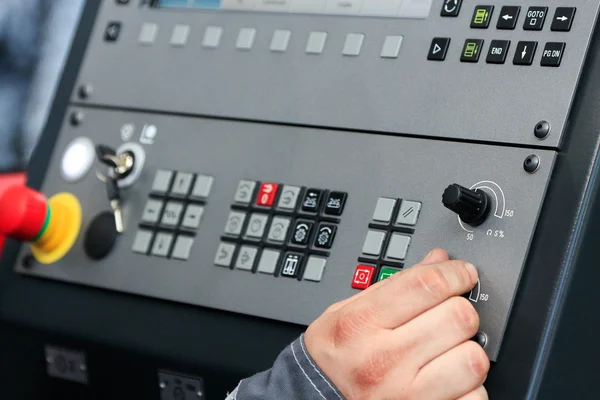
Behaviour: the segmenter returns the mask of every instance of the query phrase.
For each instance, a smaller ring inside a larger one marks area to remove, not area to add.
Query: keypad
[[[243,179],[238,184],[232,199],[232,203],[215,257],[215,265],[233,270],[241,269],[265,276],[294,278],[301,281],[320,282],[324,277],[326,262],[338,234],[339,224],[348,200],[348,193],[338,190],[330,190],[325,188],[301,186],[293,183],[265,182],[249,179]]]
[[[420,217],[423,205],[421,201],[383,196],[378,199],[375,205],[373,215],[358,260],[359,264],[356,268],[351,287],[362,290],[367,288],[373,283],[388,277],[404,268],[404,261],[409,253],[411,241]]]
[[[175,259],[184,261],[188,260],[191,254],[197,229],[201,226],[202,219],[214,179],[212,176],[204,175],[186,171],[175,171],[164,169],[158,169],[155,174],[150,191],[150,196],[143,209],[138,231],[135,235],[131,250],[135,253]],[[243,221],[239,224],[241,229]]]
[[[469,25],[473,32],[479,29],[488,29],[495,19],[496,30],[516,30],[520,19],[523,31],[541,31],[545,29],[548,16],[549,8],[544,6],[529,6],[522,19],[521,6],[504,6],[496,13],[493,5],[475,5],[473,11]],[[513,65],[520,66],[530,66],[534,64],[538,42],[534,40],[528,41],[519,41],[515,47],[511,46],[511,40],[493,39],[487,44],[483,39],[475,37],[466,39],[460,50],[460,61],[467,63],[478,63],[482,54],[487,53],[486,64],[505,64],[509,56],[513,58]],[[554,11],[549,30],[556,32],[567,32],[571,31],[577,9],[576,7],[557,7]],[[547,42],[540,60],[540,67],[557,67],[561,65],[566,45],[566,42]],[[437,37],[432,40],[427,57],[430,61],[442,61],[446,59],[450,42],[450,38]],[[455,0],[444,0],[441,13],[441,17],[456,16],[460,10],[461,3]]]

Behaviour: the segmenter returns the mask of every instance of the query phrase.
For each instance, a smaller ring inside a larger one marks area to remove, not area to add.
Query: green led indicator
[[[393,275],[398,272],[400,272],[400,270],[392,268],[387,267],[383,267],[380,272],[379,276],[378,281],[381,281],[387,279]]]
[[[477,9],[476,12],[475,17],[473,21],[474,24],[486,24],[489,17],[489,12],[485,9]]]

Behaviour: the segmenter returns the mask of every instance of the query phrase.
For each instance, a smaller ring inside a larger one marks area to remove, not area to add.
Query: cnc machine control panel
[[[81,202],[81,232],[69,252],[55,263],[32,263],[26,247],[15,269],[20,273],[308,326],[330,304],[353,295],[419,261],[434,247],[445,248],[453,258],[467,259],[477,266],[481,281],[466,295],[481,315],[481,331],[477,339],[494,361],[497,357],[556,158],[568,124],[572,98],[565,93],[575,93],[600,3],[593,1],[532,0],[517,4],[495,1],[481,3],[469,0],[283,0],[195,0],[103,1],[41,191],[48,195],[69,191]]]

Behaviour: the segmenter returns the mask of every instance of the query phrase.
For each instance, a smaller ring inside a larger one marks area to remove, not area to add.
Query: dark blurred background
[[[31,154],[44,127],[60,75],[67,56],[82,7],[85,0],[0,0],[0,173],[25,170]]]

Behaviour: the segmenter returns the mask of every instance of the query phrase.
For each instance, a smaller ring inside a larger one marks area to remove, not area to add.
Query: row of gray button
[[[234,264],[234,256],[238,246],[233,243],[221,242],[217,250],[214,262],[216,266],[228,268],[232,267],[232,263],[235,269],[251,271],[258,257],[259,251],[257,247],[245,245],[241,245]],[[273,275],[277,268],[282,252],[272,249],[264,249],[258,262],[257,272],[265,274]],[[304,272],[303,279],[308,281],[321,282],[326,264],[327,259],[320,257],[311,255],[308,259]]]
[[[201,175],[196,175],[192,173],[184,172],[179,172],[175,173],[169,170],[157,170],[152,186],[152,193],[163,195],[169,194],[177,196],[185,197],[189,195],[192,199],[204,200],[208,198],[210,194],[214,180],[213,176]],[[193,189],[191,183],[194,182]]]
[[[406,257],[411,241],[411,237],[409,236],[398,233],[392,233],[386,254],[386,259],[394,261],[403,261]],[[372,258],[377,258],[381,255],[386,237],[389,234],[385,231],[369,230],[362,249],[363,255]]]
[[[305,48],[306,54],[320,54],[324,51],[329,33],[321,31],[314,31],[309,33]],[[346,56],[360,56],[365,37],[364,33],[348,33],[341,53]],[[287,52],[291,39],[292,31],[280,29],[274,31],[271,38],[269,47],[272,52]],[[402,35],[390,35],[385,38],[380,54],[381,58],[398,58],[403,39]],[[223,28],[219,26],[206,26],[201,45],[206,48],[219,48],[224,32]],[[242,28],[238,33],[236,41],[236,48],[243,51],[247,51],[253,48],[257,32],[255,28]],[[175,47],[182,47],[187,44],[191,31],[191,26],[179,24],[172,29],[170,44]],[[159,26],[155,23],[143,23],[138,39],[140,43],[147,46],[154,44],[158,36]]]
[[[149,251],[153,256],[164,257],[170,257],[181,260],[188,260],[190,256],[194,241],[192,237],[179,235],[176,238],[174,234],[162,232],[157,233],[144,229],[140,229],[136,234],[132,247],[133,252],[141,254],[148,254]],[[149,248],[153,242],[151,249]],[[174,247],[172,242],[175,242]]]
[[[236,237],[241,236],[245,220],[249,218],[244,235],[244,238],[252,240],[260,240],[264,237],[269,218],[269,215],[261,213],[255,213],[249,214],[245,212],[232,210],[229,214],[224,231],[227,236]],[[287,233],[291,224],[291,219],[286,217],[276,216],[273,219],[267,235],[267,240],[274,243],[284,243]]]
[[[383,197],[379,198],[373,215],[373,221],[376,223],[380,223],[389,224],[392,219],[394,211],[398,202],[400,202],[400,209],[395,220],[395,224],[400,225],[405,225],[414,226],[416,225],[421,211],[422,203],[408,200],[400,200],[392,198],[387,198]]]
[[[275,208],[282,211],[293,211],[296,207],[301,191],[301,187],[289,185],[284,185],[280,191],[281,194]],[[245,206],[249,206],[253,199],[253,195],[258,184],[258,181],[242,180],[239,183],[234,196],[234,203]]]
[[[141,219],[143,223],[154,224],[160,223],[163,226],[171,228],[178,227],[181,220],[181,227],[191,229],[198,229],[204,212],[204,207],[199,205],[191,204],[186,207],[184,203],[176,201],[170,201],[166,202],[162,200],[154,199],[149,199],[145,205]]]

